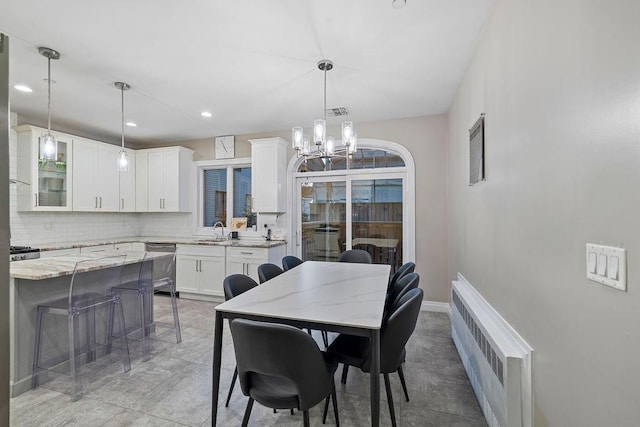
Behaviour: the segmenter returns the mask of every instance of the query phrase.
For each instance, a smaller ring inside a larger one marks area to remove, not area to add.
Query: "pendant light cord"
[[[51,81],[51,57],[48,57],[48,76],[47,80],[48,84],[48,134],[51,134]]]
[[[121,88],[121,117],[122,137],[122,148],[124,151],[124,133],[125,129],[124,102],[124,84]]]
[[[323,97],[324,104],[323,113],[323,117],[325,121],[325,127],[326,125],[326,92],[327,94],[326,85],[327,68],[326,65],[323,71],[324,71],[324,99]]]

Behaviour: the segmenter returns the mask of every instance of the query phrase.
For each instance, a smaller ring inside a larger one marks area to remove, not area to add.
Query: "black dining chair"
[[[303,263],[303,261],[299,258],[295,256],[289,255],[284,257],[283,256],[282,263],[284,271],[287,271]]]
[[[249,397],[244,416],[242,426],[247,426],[254,401],[273,409],[297,409],[303,412],[304,427],[309,426],[309,409],[325,400],[323,424],[326,420],[329,400],[332,400],[336,425],[339,426],[339,420],[334,379],[337,363],[335,357],[320,351],[315,341],[305,333],[293,326],[240,319],[233,319],[230,324],[241,387],[244,394]]]
[[[400,298],[410,290],[418,287],[420,278],[417,273],[408,273],[398,280],[393,286],[391,290],[387,295],[385,301],[384,316],[385,320],[388,316],[387,313],[391,307],[393,307],[399,302]]]
[[[405,345],[414,331],[423,297],[423,289],[417,288],[409,291],[391,308],[388,319],[381,329],[380,346],[380,373],[383,374],[388,403],[393,427],[396,426],[395,414],[392,394],[389,377],[389,373],[398,372],[406,400],[409,401],[406,385],[402,368],[406,355]],[[364,372],[370,372],[371,366],[371,359],[369,337],[363,337],[340,334],[329,347],[328,352],[336,356],[339,362],[346,366],[354,366],[359,368]]]
[[[387,293],[389,293],[396,282],[405,275],[409,273],[413,273],[415,270],[415,263],[411,262],[407,262],[400,267],[389,280],[388,286]]]
[[[265,263],[260,265],[257,269],[259,280],[261,284],[283,273],[285,271],[276,265],[271,263]]]
[[[251,277],[241,274],[233,274],[226,277],[223,282],[223,287],[225,298],[227,301],[259,285]],[[236,365],[225,404],[228,408],[231,397],[238,375],[238,369]]]
[[[372,257],[367,251],[358,249],[352,249],[341,253],[338,258],[338,262],[359,263],[372,263]]]

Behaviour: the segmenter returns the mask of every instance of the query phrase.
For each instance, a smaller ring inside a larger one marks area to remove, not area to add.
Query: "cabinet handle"
[[[200,270],[198,271],[202,272],[203,271],[202,268],[202,260],[199,260],[199,268]]]
[[[35,199],[35,207],[38,207],[38,193],[34,193]]]
[[[254,252],[249,252],[241,251],[241,254],[248,255],[252,255],[253,253]]]
[[[100,206],[98,207],[102,208],[102,196],[99,197],[100,201]]]
[[[195,260],[195,270],[197,273],[198,269],[198,260]]]
[[[98,198],[96,195],[95,200],[95,207],[97,210],[98,206]]]

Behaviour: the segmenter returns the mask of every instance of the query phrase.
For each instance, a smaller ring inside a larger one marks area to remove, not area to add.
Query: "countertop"
[[[190,245],[229,246],[264,248],[269,248],[286,244],[286,240],[273,240],[269,241],[254,239],[232,240],[221,240],[210,237],[201,236],[189,237],[154,237],[145,236],[143,237],[119,238],[100,240],[81,241],[40,245],[38,248],[42,251],[69,249],[111,244],[138,242],[149,243],[183,244]]]
[[[112,256],[119,256],[126,255],[125,264],[131,264],[141,262],[145,256],[145,251],[109,251],[105,252],[62,256],[10,262],[10,277],[16,279],[41,280],[70,275],[73,273],[76,263],[80,261]],[[147,257],[152,259],[173,256],[173,253],[159,252],[148,252]],[[118,264],[114,262],[112,263],[102,263],[96,264],[95,268],[90,268],[85,271],[90,271],[96,269],[107,268]]]

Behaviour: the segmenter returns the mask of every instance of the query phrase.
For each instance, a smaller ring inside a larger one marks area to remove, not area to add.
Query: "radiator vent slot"
[[[345,107],[332,107],[334,108],[330,108],[326,109],[326,112],[327,116],[332,117],[337,117],[348,116],[349,112],[347,108]]]
[[[457,293],[453,289],[452,296],[452,301],[465,322],[468,329],[474,338],[480,350],[484,355],[501,385],[504,385],[504,370],[502,361],[497,357],[496,353],[491,344],[486,338],[484,334],[462,302]]]

